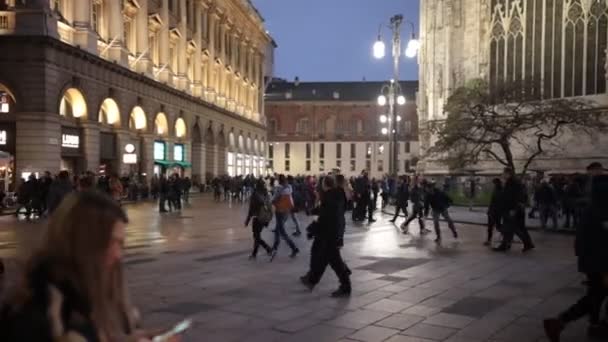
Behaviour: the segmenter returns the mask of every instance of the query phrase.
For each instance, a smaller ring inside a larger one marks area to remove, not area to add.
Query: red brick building
[[[389,136],[382,134],[382,128],[387,125],[380,122],[380,115],[388,115],[388,106],[381,107],[376,103],[384,83],[380,82],[289,82],[279,80],[272,83],[267,90],[265,97],[265,112],[267,117],[269,149],[268,154],[269,167],[276,172],[291,174],[315,174],[329,171],[334,168],[339,168],[346,175],[359,174],[363,169],[367,169],[377,178],[388,171],[389,155]],[[398,129],[398,167],[401,172],[410,171],[416,162],[418,154],[418,124],[416,104],[417,81],[401,81],[402,94],[406,99],[406,104],[398,107],[399,122]]]

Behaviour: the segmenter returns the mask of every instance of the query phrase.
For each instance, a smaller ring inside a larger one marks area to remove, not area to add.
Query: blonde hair
[[[127,216],[117,203],[105,195],[94,192],[81,192],[68,195],[53,214],[50,219],[47,232],[38,251],[32,259],[32,267],[36,267],[36,262],[49,262],[51,280],[65,282],[75,289],[79,295],[87,300],[91,308],[90,317],[102,341],[112,341],[119,340],[127,335],[126,327],[133,330],[134,324],[131,315],[132,311],[128,298],[123,278],[122,266],[118,262],[109,273],[102,268],[110,245],[115,224],[119,222],[128,223]]]

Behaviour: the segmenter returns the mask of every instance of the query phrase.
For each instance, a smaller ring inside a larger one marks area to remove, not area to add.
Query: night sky
[[[381,60],[374,59],[372,55],[372,47],[377,37],[379,27],[381,23],[388,25],[390,17],[396,14],[403,14],[404,18],[413,22],[419,32],[419,0],[252,0],[266,21],[265,25],[279,46],[275,53],[275,76],[292,80],[297,76],[303,81],[359,81],[363,79],[379,81],[390,79],[392,74],[392,58],[388,58],[390,50],[390,32],[385,26],[382,31],[387,50],[387,56]],[[408,59],[403,56],[400,68],[402,80],[418,80],[418,71],[416,58]],[[403,51],[411,33],[410,25],[402,25]]]

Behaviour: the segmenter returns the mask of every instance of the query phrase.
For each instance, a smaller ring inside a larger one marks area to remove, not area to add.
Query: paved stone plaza
[[[246,210],[241,204],[214,203],[209,197],[195,197],[192,205],[179,214],[159,215],[151,203],[126,206],[130,219],[125,263],[131,291],[147,326],[169,325],[185,317],[192,317],[196,324],[185,336],[185,341],[314,341],[467,342],[490,341],[543,341],[542,318],[556,313],[575,301],[583,291],[572,250],[573,238],[565,235],[532,233],[538,249],[527,255],[520,253],[518,244],[510,254],[494,254],[482,245],[486,230],[479,226],[459,225],[462,240],[455,244],[446,231],[443,248],[433,244],[434,234],[421,239],[416,225],[411,226],[414,236],[404,236],[388,221],[390,217],[377,215],[379,220],[374,225],[348,225],[344,256],[353,271],[353,296],[349,299],[331,299],[328,294],[337,287],[337,279],[329,267],[319,287],[310,293],[301,286],[298,277],[307,271],[309,242],[303,236],[295,239],[302,252],[295,260],[288,259],[289,250],[284,244],[273,264],[261,253],[256,262],[247,260],[252,243],[250,229],[243,227]],[[43,224],[18,222],[12,217],[1,217],[0,222],[0,256],[8,258],[8,272],[5,287],[11,286],[19,270],[22,257],[27,254],[44,228]],[[585,341],[586,322],[580,321],[566,331],[563,341]],[[264,233],[267,241],[273,241],[268,228]],[[311,219],[300,216],[302,226]],[[287,225],[290,232],[293,225],[290,220]]]

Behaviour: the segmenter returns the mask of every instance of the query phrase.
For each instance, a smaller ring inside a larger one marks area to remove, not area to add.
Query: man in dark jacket
[[[436,187],[434,183],[430,185],[429,202],[432,212],[434,227],[436,235],[436,240],[434,241],[438,244],[441,244],[442,240],[440,227],[439,222],[440,215],[448,222],[448,226],[452,233],[454,238],[457,239],[458,235],[454,223],[449,214],[448,209],[452,202],[448,195],[442,190]]]
[[[553,229],[557,230],[558,226],[557,221],[557,215],[558,199],[557,194],[553,186],[549,184],[546,180],[543,180],[535,195],[535,198],[538,204],[540,213],[541,227],[543,230],[546,229],[548,219],[551,218],[553,222]]]
[[[407,209],[410,194],[409,193],[409,185],[405,176],[399,177],[399,186],[397,190],[397,198],[394,217],[390,222],[395,223],[400,211],[402,211],[407,218],[408,214]]]
[[[487,214],[488,218],[487,229],[487,239],[484,245],[489,246],[491,245],[493,236],[493,232],[495,228],[501,231],[502,219],[502,209],[501,200],[503,189],[502,183],[499,178],[495,178],[493,181],[494,188],[491,196],[491,200],[489,205]]]
[[[531,238],[525,225],[525,206],[527,202],[527,197],[525,189],[522,183],[517,179],[513,170],[509,168],[505,168],[503,175],[504,181],[504,187],[501,202],[502,207],[503,229],[503,240],[500,246],[494,248],[494,251],[503,252],[510,250],[512,240],[515,234],[520,238],[524,245],[523,252],[527,252],[535,248]]]
[[[311,227],[309,233],[314,238],[313,247],[310,252],[317,255],[311,255],[311,269],[306,276],[300,278],[302,283],[311,290],[319,283],[328,264],[332,268],[338,277],[340,282],[340,288],[332,293],[332,297],[348,297],[351,293],[351,284],[348,269],[341,256],[340,251],[340,243],[346,203],[344,193],[341,189],[337,189],[333,177],[325,177],[323,180],[323,187],[324,191],[321,201],[321,205],[318,209],[318,219]]]
[[[425,192],[423,188],[418,184],[418,180],[416,179],[412,188],[409,193],[409,197],[413,205],[412,212],[411,216],[401,225],[401,229],[404,234],[407,234],[409,231],[409,225],[414,219],[418,218],[418,221],[420,229],[420,234],[425,235],[431,231],[425,228],[424,202]]]
[[[587,275],[587,292],[579,301],[555,318],[544,320],[545,333],[551,342],[559,342],[561,333],[568,324],[589,314],[590,324],[588,331],[589,336],[603,340],[608,339],[608,327],[600,322],[600,313],[602,305],[608,294],[608,253],[608,205],[608,176],[600,175],[593,178],[591,197],[591,204],[584,210],[583,221],[577,230],[575,248],[575,252],[578,259],[579,271]]]
[[[47,207],[50,215],[59,205],[65,196],[73,191],[73,186],[70,180],[68,171],[61,171],[56,178],[52,183],[49,189],[49,194],[47,198]]]

